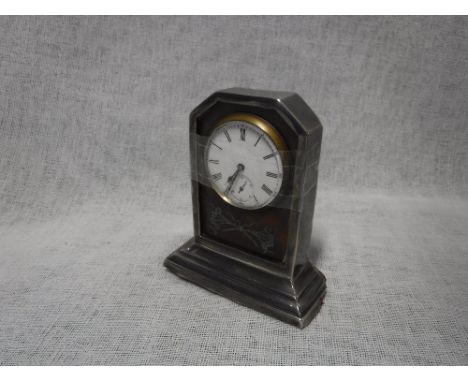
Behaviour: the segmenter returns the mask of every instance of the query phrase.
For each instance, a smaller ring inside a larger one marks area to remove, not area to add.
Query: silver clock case
[[[283,261],[272,261],[252,254],[204,235],[201,228],[199,182],[197,178],[199,163],[203,163],[202,153],[193,141],[190,142],[191,155],[194,228],[194,237],[169,256],[165,262],[166,267],[179,276],[239,303],[303,328],[307,326],[320,309],[326,290],[326,281],[324,275],[311,264],[309,257],[315,252],[311,242],[312,220],[314,212],[322,131],[322,125],[316,116],[297,93],[233,88],[216,92],[194,109],[190,117],[190,135],[197,135],[199,119],[206,117],[209,113],[226,104],[241,108],[255,106],[269,111],[282,121],[287,130],[282,133],[295,136],[296,147],[290,148],[295,154],[293,171],[289,176],[293,177],[293,187],[287,206],[283,206],[291,211],[287,226],[289,238]]]

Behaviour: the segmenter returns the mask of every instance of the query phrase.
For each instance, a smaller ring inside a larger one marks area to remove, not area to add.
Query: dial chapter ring
[[[222,118],[216,122],[210,130],[209,139],[216,134],[216,130],[223,127],[226,123],[233,122],[243,122],[251,125],[260,130],[275,148],[279,155],[280,163],[283,169],[283,175],[284,171],[285,159],[287,147],[282,137],[272,125],[262,118],[250,113],[232,113]],[[254,210],[262,208],[273,203],[277,197],[277,193],[274,198],[267,203],[256,206],[252,206],[240,205],[226,194],[225,192],[217,187],[212,187],[213,190],[227,203],[236,207],[249,210]],[[208,144],[205,150],[204,161],[206,167],[208,164],[207,160],[208,158]]]

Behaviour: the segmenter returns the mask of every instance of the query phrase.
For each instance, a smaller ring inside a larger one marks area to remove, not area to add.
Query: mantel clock
[[[234,301],[303,328],[308,324],[320,309],[326,290],[325,276],[310,263],[312,220],[315,202],[322,127],[316,116],[297,93],[233,88],[214,93],[193,110],[190,117],[190,143],[194,228],[194,237],[166,258],[164,266],[179,276]]]

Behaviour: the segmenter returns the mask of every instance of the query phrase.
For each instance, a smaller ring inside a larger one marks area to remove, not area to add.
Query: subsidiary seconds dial
[[[284,150],[284,144],[280,136],[269,123],[253,115],[247,114],[233,114],[223,119],[213,131],[207,142],[205,154],[205,164],[211,186],[225,201],[237,207],[245,209],[259,209],[271,203],[278,196],[283,180],[283,164],[281,150]]]

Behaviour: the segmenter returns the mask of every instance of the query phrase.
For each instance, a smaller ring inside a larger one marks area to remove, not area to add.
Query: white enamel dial
[[[279,150],[267,132],[254,124],[243,120],[230,120],[215,128],[208,140],[205,155],[205,163],[212,188],[227,202],[237,207],[245,209],[258,209],[270,204],[277,196],[281,188],[283,177],[283,164]]]

